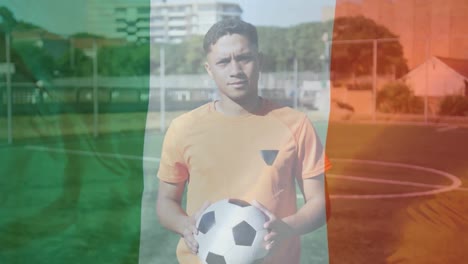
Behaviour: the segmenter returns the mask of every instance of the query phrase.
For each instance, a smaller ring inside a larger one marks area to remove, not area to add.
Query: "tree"
[[[203,64],[205,60],[205,56],[203,48],[202,49],[203,37],[201,36],[195,36],[190,38],[185,41],[184,64],[183,71],[187,73],[200,73],[204,72]]]
[[[356,76],[354,75],[371,74],[373,65],[373,48],[372,43],[354,43],[350,44],[337,44],[333,45],[331,62],[332,71],[340,74]],[[368,18],[361,16],[355,17],[342,17],[338,18],[334,21],[333,36],[333,40],[337,41],[344,40],[372,39],[391,38],[397,38],[397,36],[385,27]],[[400,42],[387,42],[385,43],[379,43],[377,52],[378,66],[377,71],[379,74],[394,73],[398,78],[408,72],[406,60],[403,56],[403,49]]]
[[[67,77],[74,76],[79,77],[84,76],[88,76],[92,75],[92,58],[88,57],[82,50],[74,48],[73,55],[68,51],[63,54],[60,58],[55,61],[57,69],[60,69],[60,74],[63,76],[69,76]],[[70,60],[72,55],[74,58],[74,66],[72,69]]]
[[[36,49],[32,50],[25,49],[24,45],[20,45],[17,49],[10,37],[10,50],[11,62],[15,65],[15,69],[16,73],[12,76],[13,80],[36,82],[39,78],[37,73],[32,70],[29,64],[30,60],[28,55],[32,55],[32,56],[37,58],[39,52],[41,52]],[[13,14],[8,8],[4,7],[0,7],[0,62],[6,62],[6,51],[5,36],[10,33],[14,30],[26,28],[32,26],[31,24],[17,21]],[[48,66],[50,63],[49,58],[43,58]],[[24,54],[25,51],[30,53],[27,55]],[[25,58],[28,59],[26,62]]]
[[[124,46],[111,46],[99,48],[98,53],[99,68],[98,71],[100,75],[109,76],[125,76],[148,75],[150,68],[150,51],[149,44],[136,44],[132,43]]]
[[[25,79],[34,82],[38,80],[45,80],[50,79],[53,75],[53,71],[57,68],[54,60],[51,56],[47,54],[40,48],[31,43],[18,43],[13,46],[14,53],[12,61],[15,62],[16,67],[20,69],[15,76],[15,78],[20,79]]]
[[[311,23],[306,23],[287,28],[275,27],[258,27],[260,51],[264,54],[263,71],[267,72],[284,71],[291,71],[294,59],[298,59],[298,64],[300,71],[312,71],[319,72],[323,71],[323,66],[320,57],[324,53],[325,49],[324,43],[321,39],[324,32],[328,32],[332,28],[330,23],[322,23],[315,22]]]
[[[263,54],[263,58],[262,71],[267,72],[282,71],[287,70],[288,64],[288,57],[294,57],[288,43],[286,34],[288,29],[276,27],[258,27],[259,43],[259,49]]]
[[[4,7],[0,7],[0,23],[1,21],[0,27],[0,31],[3,32],[11,32],[15,26],[16,26],[17,22],[13,14],[8,8]]]
[[[377,107],[380,112],[387,113],[397,113],[418,114],[422,113],[424,108],[424,103],[422,99],[415,96],[412,90],[405,84],[401,82],[395,82],[385,85],[377,94]]]
[[[452,96],[447,96],[443,98],[440,104],[440,107],[439,114],[443,115],[460,116],[468,116],[468,97],[459,95],[458,96],[450,95]]]

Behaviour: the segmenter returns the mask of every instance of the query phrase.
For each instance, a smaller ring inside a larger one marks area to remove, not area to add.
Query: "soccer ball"
[[[210,205],[197,221],[196,225],[198,229],[198,235],[194,235],[199,245],[198,251],[198,255],[202,262],[206,264],[248,264],[261,263],[268,252],[265,248],[265,242],[263,238],[268,232],[263,226],[268,219],[266,215],[257,208],[244,201],[236,199],[225,199]]]

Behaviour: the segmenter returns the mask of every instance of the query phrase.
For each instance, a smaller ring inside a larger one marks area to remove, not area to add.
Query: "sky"
[[[239,3],[244,12],[243,13],[243,19],[256,25],[281,26],[289,26],[301,23],[315,21],[320,21],[322,9],[325,6],[335,6],[335,0],[224,0],[222,1]],[[172,2],[177,2],[184,1],[186,0],[172,0]]]
[[[67,35],[84,31],[84,20],[86,15],[85,0],[1,0],[0,6],[5,6],[12,10],[17,19],[39,25],[55,33]],[[281,26],[285,27],[301,23],[315,21],[320,21],[323,6],[335,6],[335,0],[228,0],[221,0],[224,2],[235,2],[240,4],[243,11],[243,19],[255,25]],[[179,2],[188,0],[167,0],[167,2]]]

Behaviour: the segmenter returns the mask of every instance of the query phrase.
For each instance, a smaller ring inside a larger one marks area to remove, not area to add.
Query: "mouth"
[[[229,82],[228,85],[232,87],[245,87],[243,86],[247,85],[247,81],[245,80],[241,81]]]

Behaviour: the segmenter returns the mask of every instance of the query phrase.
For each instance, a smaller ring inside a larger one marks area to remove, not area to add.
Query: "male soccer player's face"
[[[244,36],[236,34],[222,36],[215,44],[211,46],[211,50],[207,56],[207,63],[204,65],[208,73],[215,82],[222,96],[226,96],[233,101],[240,103],[250,96],[257,96],[258,91],[257,87],[258,83],[260,62],[258,52],[255,46],[251,45],[250,41]]]

